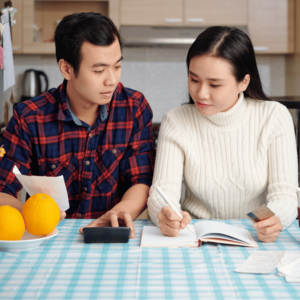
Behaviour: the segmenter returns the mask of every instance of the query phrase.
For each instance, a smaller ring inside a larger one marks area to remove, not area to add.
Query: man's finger
[[[134,224],[133,222],[130,214],[126,212],[127,213],[124,213],[123,219],[124,219],[126,227],[130,227],[131,232],[130,234],[130,238],[134,238],[135,236],[135,229]]]
[[[60,210],[60,220],[61,222],[64,218],[65,220],[66,214],[66,212],[62,210]]]
[[[110,214],[110,218],[111,226],[114,227],[119,227],[118,218],[117,214],[113,213]]]
[[[82,234],[82,232],[83,228],[90,227],[96,227],[101,226],[100,224],[102,223],[98,221],[100,220],[98,219],[97,219],[93,221],[84,227],[83,227],[79,229],[80,234]]]
[[[177,215],[173,209],[169,206],[164,206],[162,209],[163,214],[167,216],[166,217],[170,220],[175,221],[181,221],[182,219],[181,217]]]

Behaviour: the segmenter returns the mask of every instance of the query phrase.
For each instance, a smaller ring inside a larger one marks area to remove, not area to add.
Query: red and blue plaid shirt
[[[65,91],[65,82],[56,89],[51,89],[40,96],[17,105],[13,116],[8,125],[1,142],[4,147],[6,154],[0,160],[0,192],[6,193],[16,197],[18,192],[22,187],[12,172],[14,165],[18,167],[21,173],[25,175],[56,176],[63,175],[67,188],[70,206],[66,213],[68,218],[97,218],[109,210],[120,201],[125,192],[133,185],[141,183],[150,186],[152,182],[154,159],[154,144],[152,134],[152,112],[147,101],[141,93],[124,87],[120,82],[113,95],[111,102],[102,106],[97,121],[92,127],[80,120],[70,111]]]

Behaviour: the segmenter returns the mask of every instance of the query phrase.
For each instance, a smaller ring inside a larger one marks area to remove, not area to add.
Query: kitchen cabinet
[[[247,26],[247,0],[185,0],[184,3],[184,24],[187,26],[211,26],[216,25],[239,26]]]
[[[120,0],[121,2],[120,24],[122,25],[159,26],[178,26],[183,24],[183,0]]]
[[[120,0],[121,4],[121,25],[130,26],[138,25],[143,26],[177,26],[181,25],[192,26],[197,26],[201,25],[205,26],[216,25],[247,25],[247,0],[162,0]]]
[[[74,0],[14,0],[13,4],[19,11],[14,15],[17,22],[13,27],[13,47],[14,53],[35,54],[55,54],[54,34],[56,26],[64,16],[76,12],[98,12],[108,16],[112,11],[109,4],[111,2],[115,12],[111,14],[113,20],[119,17],[117,12],[119,0],[110,0],[105,1],[97,0],[84,1]]]
[[[255,51],[258,53],[271,53],[286,54],[294,52],[294,0],[250,0],[248,3],[248,28],[250,37],[254,46]]]
[[[13,4],[19,11],[14,15],[17,22],[12,28],[13,47],[14,53],[41,54],[55,54],[55,46],[53,41],[54,33],[57,23],[63,16],[74,12],[87,11],[99,12],[110,17],[118,28],[124,26],[195,27],[205,27],[215,25],[242,26],[246,28],[255,48],[256,53],[277,54],[287,54],[294,53],[294,25],[295,19],[294,14],[295,0],[175,0],[92,0],[88,1],[80,0],[14,0]]]

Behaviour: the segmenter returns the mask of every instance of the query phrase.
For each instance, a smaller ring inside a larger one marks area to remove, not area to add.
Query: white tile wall
[[[160,122],[164,113],[170,109],[178,106],[187,101],[187,75],[185,63],[187,48],[155,47],[146,47],[142,48],[124,48],[123,52],[124,60],[122,63],[122,74],[121,81],[126,86],[141,91],[145,96],[150,104],[154,114],[153,122]],[[14,93],[17,100],[20,99],[22,92],[22,77],[25,70],[32,68],[45,71],[49,78],[49,87],[56,87],[62,82],[63,78],[58,68],[54,55],[14,55],[16,79],[16,84],[14,88]],[[261,55],[257,57],[258,66],[265,92],[269,95],[276,96],[285,95],[285,55]]]

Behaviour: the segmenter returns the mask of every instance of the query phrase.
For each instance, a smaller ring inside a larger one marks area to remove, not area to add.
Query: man
[[[0,205],[10,205],[22,210],[22,204],[15,198],[21,186],[11,171],[16,164],[21,173],[27,175],[56,176],[63,175],[67,188],[70,206],[66,212],[66,218],[96,218],[89,226],[105,226],[110,225],[116,227],[123,224],[131,228],[131,239],[135,236],[133,220],[144,210],[152,180],[154,159],[154,147],[152,135],[152,112],[144,96],[139,92],[126,88],[120,83],[122,58],[120,37],[112,21],[103,15],[95,13],[79,13],[64,17],[55,31],[56,56],[60,70],[66,80],[56,89],[52,89],[33,99],[18,105],[4,135],[2,143],[6,153],[0,160]],[[61,220],[65,217],[65,213],[61,211]]]

